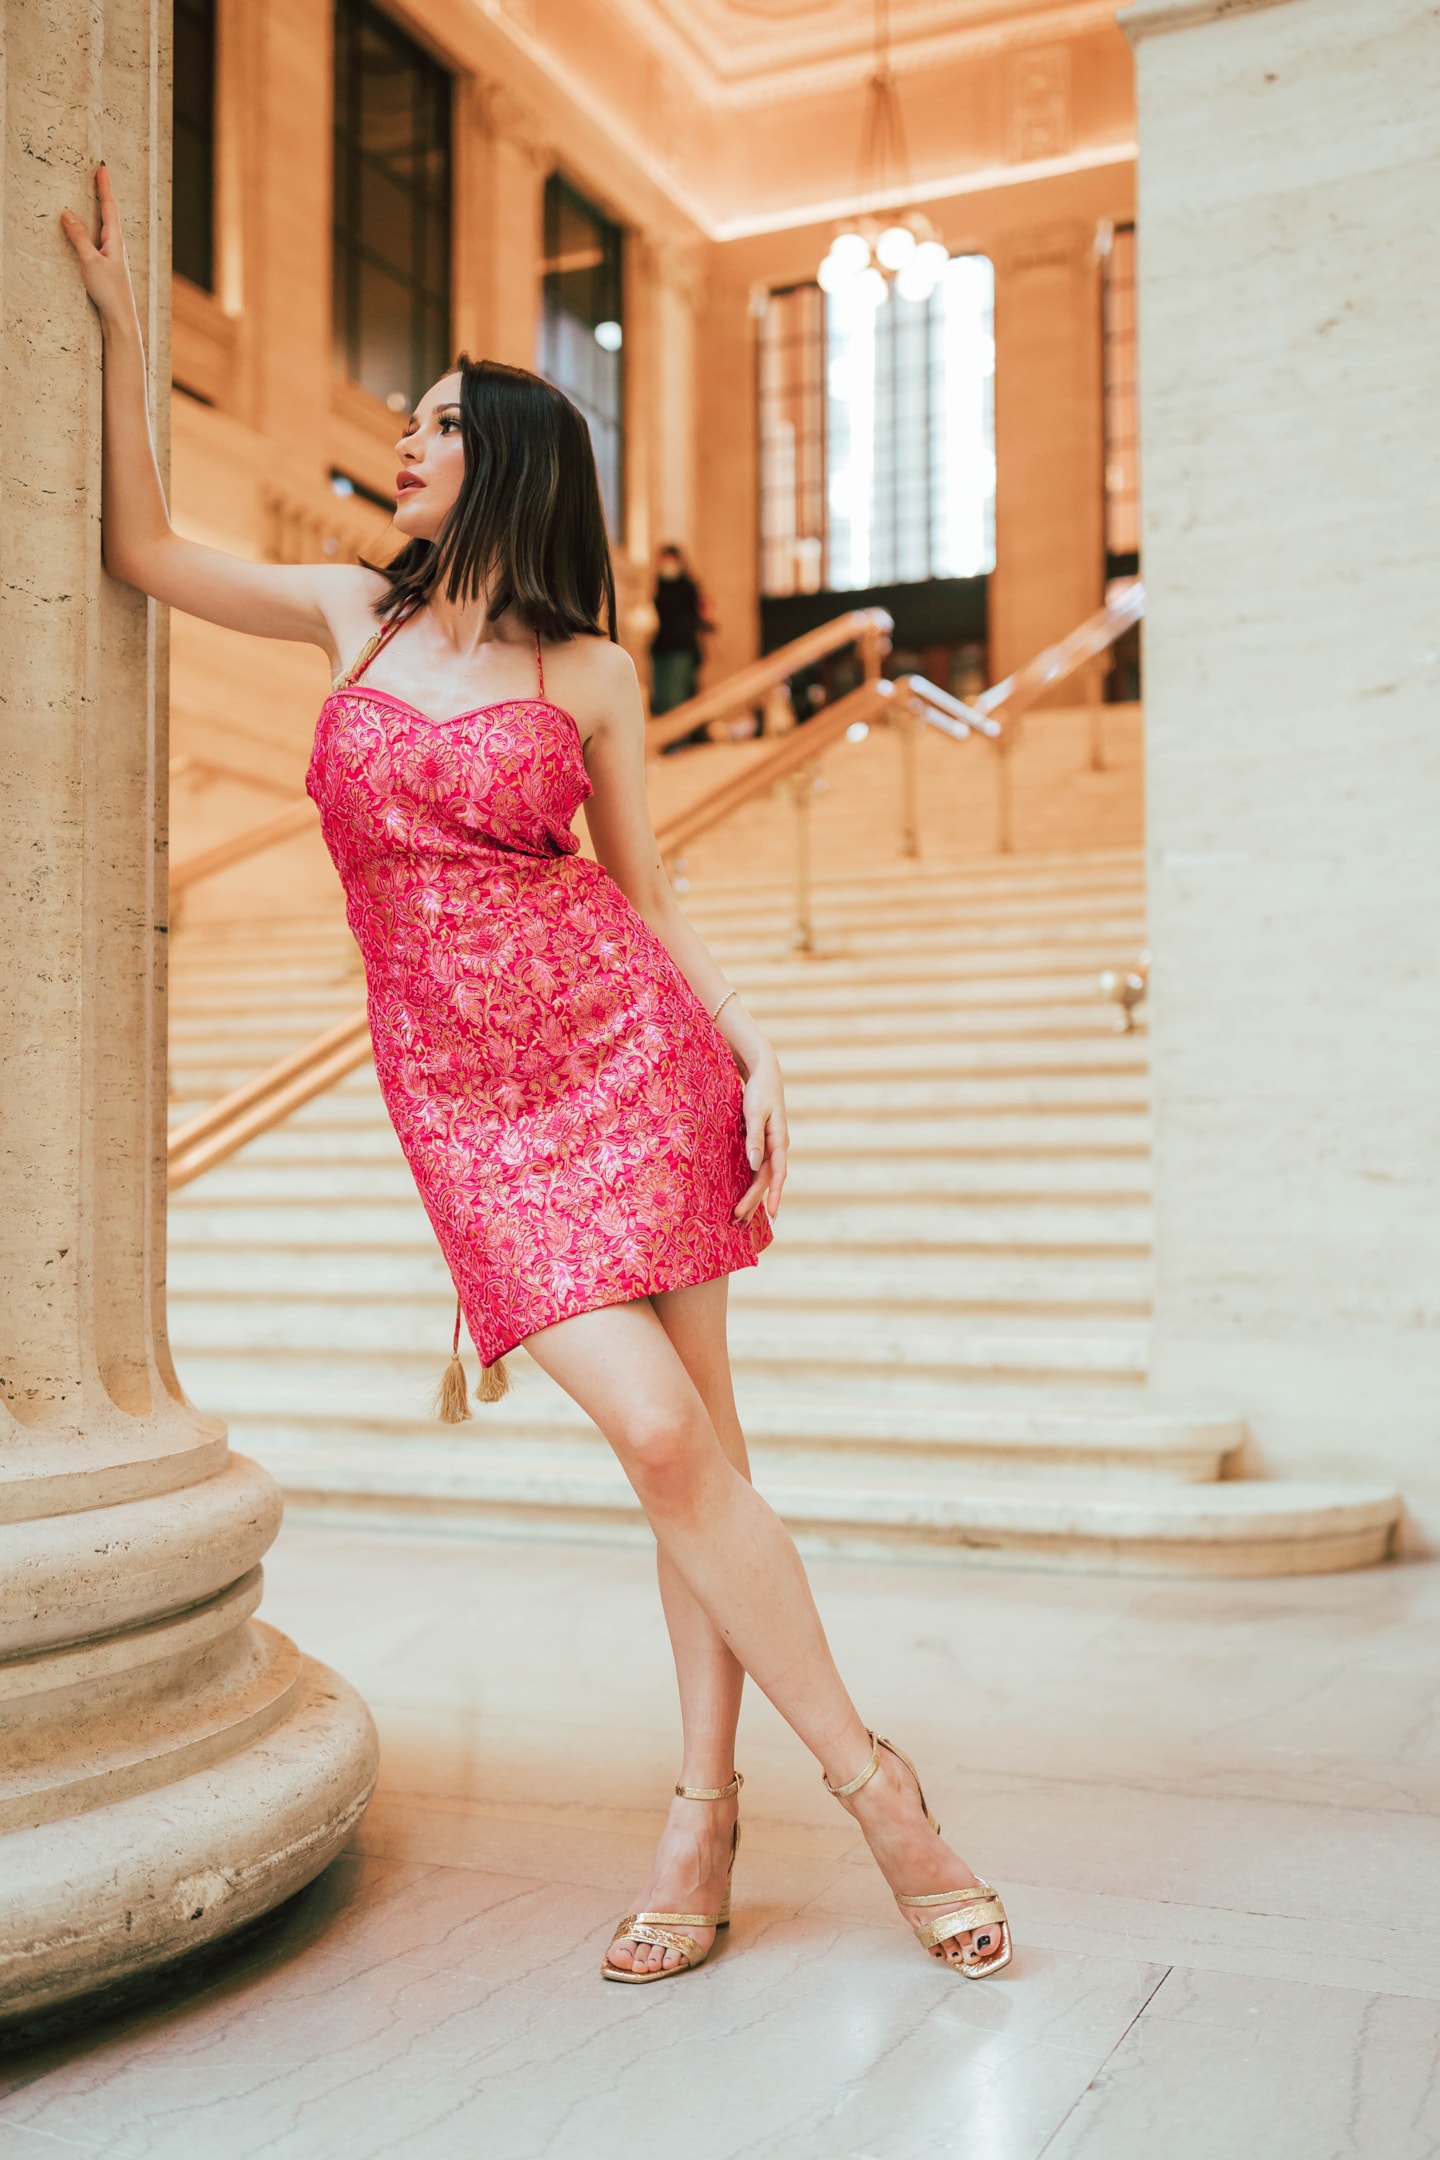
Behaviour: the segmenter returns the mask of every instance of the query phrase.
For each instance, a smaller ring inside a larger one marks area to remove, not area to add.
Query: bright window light
[[[909,298],[901,287],[881,309],[855,284],[826,295],[826,493],[829,588],[840,590],[984,573],[994,566],[993,268],[987,257],[972,255],[946,259],[927,298]]]

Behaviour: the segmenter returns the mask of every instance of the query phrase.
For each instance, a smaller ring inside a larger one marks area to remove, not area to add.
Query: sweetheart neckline
[[[351,694],[381,699],[399,706],[429,726],[445,730],[465,720],[508,707],[526,705],[543,707],[558,714],[571,725],[583,757],[585,741],[575,717],[566,709],[542,696],[520,696],[512,699],[492,701],[478,707],[465,709],[445,719],[436,719],[398,694],[362,682],[332,689],[324,701],[326,705],[337,698]]]

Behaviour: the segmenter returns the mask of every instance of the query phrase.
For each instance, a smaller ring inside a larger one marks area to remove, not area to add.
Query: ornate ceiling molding
[[[861,197],[850,195],[802,204],[781,212],[710,223],[706,229],[712,240],[727,241],[830,223],[873,209],[900,208],[915,202],[928,205],[977,193],[1135,162],[1138,146],[1133,139],[1113,143],[1089,146],[1056,156],[978,168],[939,178],[926,178],[910,186]]]
[[[679,74],[693,94],[711,110],[738,110],[843,91],[864,83],[874,69],[869,7],[849,9],[839,24],[832,3],[786,12],[785,22],[824,18],[823,32],[753,43],[747,52],[724,34],[723,16],[743,12],[734,0],[608,0],[629,29]],[[977,8],[974,21],[958,22],[955,0],[933,0],[899,12],[890,57],[897,76],[952,64],[984,54],[1064,39],[1115,26],[1115,0],[1047,0],[1018,9]]]
[[[1115,28],[1114,0],[1067,0],[1018,11],[946,32],[942,42],[947,63],[1004,56],[1004,137],[976,148],[985,161],[959,170],[931,153],[903,188],[860,198],[859,179],[841,178],[848,157],[814,178],[815,197],[797,200],[794,174],[779,199],[766,203],[763,185],[737,203],[705,183],[714,158],[689,158],[690,141],[724,127],[726,114],[751,143],[752,171],[762,179],[768,101],[843,84],[853,92],[873,65],[869,49],[757,79],[739,90],[710,81],[708,97],[691,94],[698,58],[692,49],[681,63],[677,41],[655,31],[677,9],[732,10],[735,0],[568,0],[623,43],[644,76],[643,93],[622,106],[583,63],[583,40],[566,45],[553,28],[567,16],[554,0],[477,0],[485,15],[526,59],[690,225],[711,240],[726,241],[792,230],[920,200],[932,202],[1133,162],[1132,120],[1108,113],[1106,128],[1125,127],[1124,139],[1077,140],[1070,88],[1071,60],[1063,36]],[[908,68],[932,65],[933,42],[915,38],[895,55]],[[826,1],[826,9],[853,25],[862,10]],[[933,11],[924,0],[904,12],[911,27]],[[803,19],[799,5],[784,8],[785,21]],[[952,24],[956,0],[942,0]]]

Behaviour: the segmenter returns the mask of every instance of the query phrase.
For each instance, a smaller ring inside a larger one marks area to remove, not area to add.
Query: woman
[[[344,673],[320,715],[310,781],[366,965],[378,1076],[487,1370],[518,1341],[607,1435],[656,1535],[661,1594],[675,1656],[683,1731],[682,1773],[648,1881],[605,1952],[606,1979],[645,1983],[698,1967],[726,1919],[739,1819],[733,1747],[744,1676],[749,1672],[818,1760],[827,1786],[857,1820],[905,1915],[932,1953],[977,1978],[1009,1961],[1001,1903],[941,1841],[908,1760],[865,1728],[838,1675],[793,1541],[752,1485],[732,1393],[725,1336],[726,1276],[764,1248],[786,1174],[786,1123],[775,1054],[672,899],[646,813],[642,706],[632,662],[614,641],[614,588],[585,422],[558,392],[524,371],[463,361],[422,397],[400,440],[395,523],[407,543],[391,567],[256,564],[181,539],[170,526],[148,431],[144,359],[115,200],[101,167],[99,248],[73,213],[63,220],[104,332],[104,551],[109,572],[168,604],[235,630],[317,644]],[[569,821],[585,799],[598,865],[578,857]]]

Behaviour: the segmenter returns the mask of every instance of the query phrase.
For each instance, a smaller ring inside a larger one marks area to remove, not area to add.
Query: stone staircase
[[[1271,1574],[1360,1566],[1386,1553],[1399,1502],[1380,1486],[1305,1485],[1231,1476],[1246,1431],[1224,1408],[1159,1406],[1146,1393],[1150,1215],[1147,1057],[1144,1030],[1125,1036],[1095,990],[1101,968],[1131,961],[1144,944],[1142,868],[1135,852],[874,866],[817,885],[818,958],[790,954],[783,882],[724,883],[714,851],[685,903],[778,1045],[787,1074],[796,1157],[772,1252],[732,1284],[731,1348],[758,1483],[810,1547],[1191,1574]],[[448,1351],[453,1305],[448,1279],[367,1067],[177,1195],[171,1207],[170,1324],[182,1378],[197,1401],[226,1415],[235,1445],[268,1465],[294,1505],[340,1515],[575,1536],[638,1530],[634,1501],[602,1439],[522,1352],[511,1356],[513,1395],[458,1429],[439,1426],[425,1408]],[[287,922],[196,925],[176,942],[172,1057],[176,1117],[187,1115],[356,1006],[359,963],[337,914]]]

